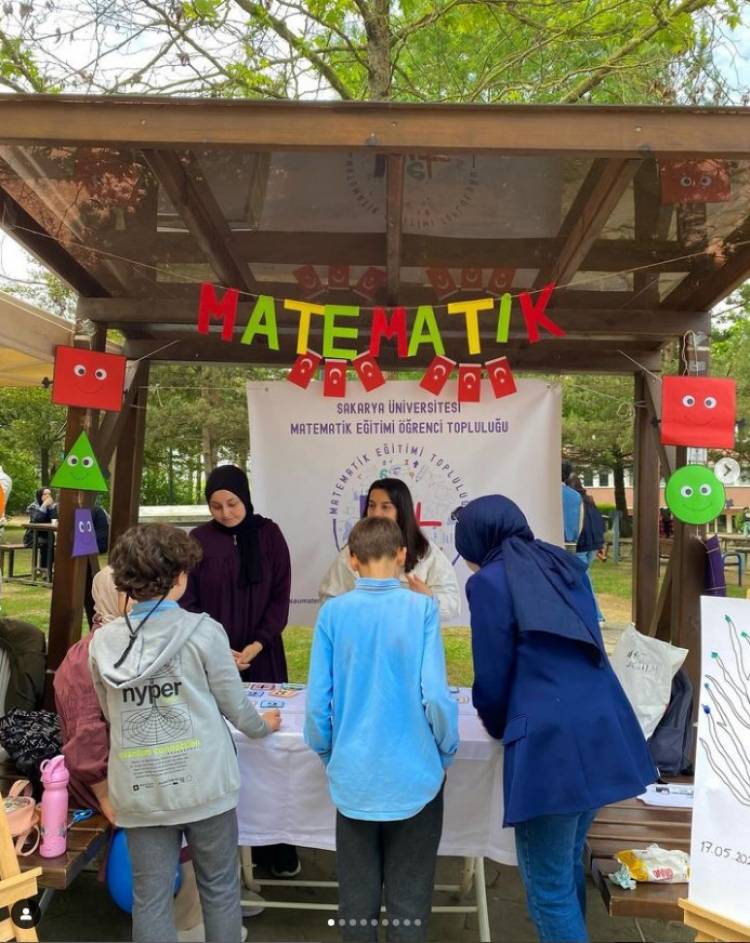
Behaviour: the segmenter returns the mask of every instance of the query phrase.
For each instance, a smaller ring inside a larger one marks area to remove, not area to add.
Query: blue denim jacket
[[[355,590],[325,602],[316,623],[308,681],[305,741],[326,764],[332,800],[341,813],[351,818],[383,821],[405,819],[417,814],[440,790],[446,767],[451,763],[458,747],[458,711],[448,689],[437,603],[432,598],[400,587],[399,580],[357,579]]]

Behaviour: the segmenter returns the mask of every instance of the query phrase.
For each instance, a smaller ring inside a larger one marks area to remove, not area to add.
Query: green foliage
[[[714,321],[711,348],[711,375],[735,378],[737,386],[737,412],[738,428],[735,445],[734,455],[746,470],[750,467],[750,284],[747,284],[727,300],[728,315],[719,315]]]
[[[14,480],[9,506],[9,513],[21,513],[33,499],[35,489],[49,481],[55,465],[61,459],[66,415],[65,409],[52,404],[49,391],[42,389],[28,389],[2,388],[0,392],[0,462]]]

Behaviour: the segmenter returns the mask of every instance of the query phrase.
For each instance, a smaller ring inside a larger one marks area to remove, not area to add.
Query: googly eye
[[[683,188],[687,188],[693,186],[693,179],[688,175],[683,175],[680,179],[680,184]]]
[[[76,364],[73,368],[73,372],[77,377],[81,377],[85,376],[87,371],[85,366],[82,364]]]
[[[685,498],[690,498],[693,494],[693,490],[691,486],[685,485],[680,490],[681,496]]]
[[[86,521],[86,529],[90,534],[92,531],[92,526],[91,522]]]
[[[712,185],[714,181],[710,175],[702,175],[700,178],[700,185],[702,188],[706,188]]]
[[[81,463],[84,468],[89,468],[93,466],[94,462],[93,458],[91,456],[87,456],[82,459]]]
[[[79,460],[77,456],[73,455],[69,455],[66,460],[70,467],[74,467],[78,465]]]
[[[709,496],[712,492],[712,487],[708,484],[702,484],[699,489],[700,494],[704,496]]]
[[[705,407],[709,409],[714,409],[717,405],[717,400],[714,396],[710,396],[705,398],[704,403]]]
[[[94,376],[97,380],[102,381],[107,378],[107,372],[104,368],[99,368],[95,370]]]
[[[83,521],[79,521],[78,528],[80,533],[83,533],[84,531],[84,523]]]
[[[690,394],[686,394],[682,399],[682,403],[684,407],[690,408],[694,406],[696,401],[694,396]]]

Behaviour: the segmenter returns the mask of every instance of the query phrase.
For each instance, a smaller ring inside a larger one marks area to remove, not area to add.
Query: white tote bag
[[[613,668],[636,714],[646,739],[650,738],[665,712],[670,700],[672,679],[684,661],[689,651],[639,633],[632,624],[623,633],[611,658]]]

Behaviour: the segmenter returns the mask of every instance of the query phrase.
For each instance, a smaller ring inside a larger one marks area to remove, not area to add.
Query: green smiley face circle
[[[688,524],[705,524],[715,519],[725,506],[725,490],[723,485],[709,468],[702,465],[687,465],[676,470],[669,479],[666,487],[665,496],[667,505],[677,519]]]

